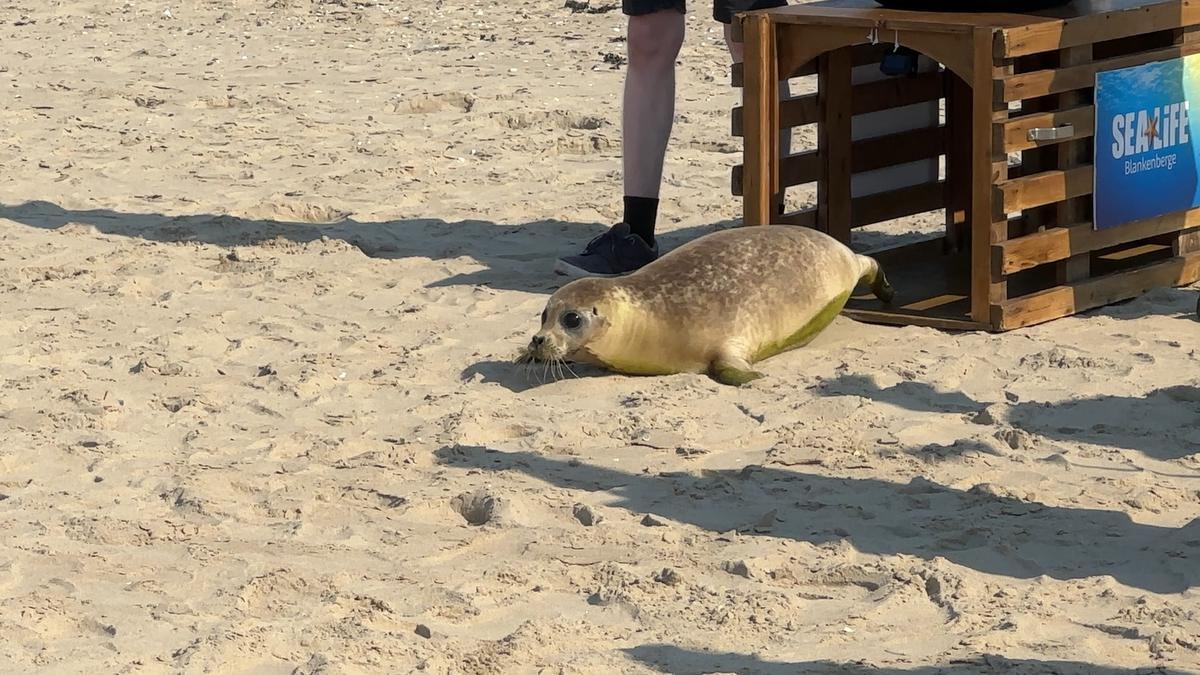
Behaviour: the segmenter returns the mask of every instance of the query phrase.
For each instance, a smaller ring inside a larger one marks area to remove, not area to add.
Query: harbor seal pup
[[[559,366],[568,361],[582,362],[629,375],[663,375],[687,372],[706,373],[721,384],[741,385],[764,376],[751,368],[757,362],[808,343],[835,319],[860,281],[865,282],[879,299],[889,303],[895,294],[876,260],[854,252],[828,234],[803,226],[768,225],[739,227],[707,234],[681,246],[631,274],[613,278],[583,278],[568,283],[550,296],[541,318],[541,327],[516,360],[527,363],[537,361]]]

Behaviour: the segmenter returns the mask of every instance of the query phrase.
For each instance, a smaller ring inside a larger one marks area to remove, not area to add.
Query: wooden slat
[[[863,252],[873,258],[886,270],[917,262],[926,262],[940,260],[944,260],[944,237],[932,237],[904,244],[894,245],[879,249]]]
[[[910,77],[897,77],[860,84],[854,87],[852,95],[853,101],[852,109],[854,116],[939,99],[943,93],[943,73],[935,71],[918,74]]]
[[[947,251],[958,253],[963,252],[969,240],[969,214],[971,198],[971,111],[972,96],[970,87],[962,78],[952,75],[947,77],[946,118],[948,142],[945,168],[948,192],[948,201],[945,219],[946,232],[945,243]]]
[[[1085,139],[1094,135],[1094,122],[1095,110],[1093,105],[1087,105],[1070,108],[1026,115],[1013,118],[1001,125],[1005,152],[1016,152],[1033,148],[1055,145],[1073,140]],[[1066,124],[1072,124],[1075,133],[1070,139],[1041,141],[1030,141],[1027,135],[1031,129],[1057,127]]]
[[[1184,286],[1200,280],[1200,253],[1183,256],[1178,256],[1139,268],[1083,281],[1072,285],[1062,285],[1007,301],[1000,306],[1000,330],[1009,330],[1043,322],[1132,298],[1155,288]]]
[[[913,326],[924,327],[950,331],[974,331],[988,329],[988,325],[975,322],[968,319],[955,319],[912,311],[896,310],[871,310],[846,307],[842,312],[843,315],[854,320],[874,324]]]
[[[1009,226],[992,188],[996,183],[1007,180],[1009,170],[1003,149],[993,136],[992,122],[1007,115],[1007,106],[995,100],[990,84],[995,77],[1013,73],[1014,64],[1009,60],[993,61],[990,40],[992,33],[978,27],[973,33],[972,71],[969,81],[971,94],[970,128],[971,138],[970,208],[971,238],[970,246],[971,276],[970,295],[971,319],[979,323],[996,324],[993,309],[1007,298],[1007,280],[992,275],[990,266],[991,246],[1007,239]]]
[[[779,122],[781,127],[788,128],[815,123],[819,116],[819,108],[816,94],[792,97],[781,100],[779,106]],[[731,135],[735,137],[742,137],[744,133],[744,111],[742,106],[737,106],[731,110]]]
[[[901,132],[854,142],[851,151],[851,169],[853,173],[860,173],[937,157],[946,151],[946,128],[939,126]],[[818,180],[820,173],[819,153],[815,149],[786,156],[780,161],[780,180],[781,188],[800,185]],[[743,165],[734,165],[731,170],[732,195],[741,196],[743,187]]]
[[[818,226],[829,235],[845,244],[850,244],[851,219],[852,85],[851,77],[852,65],[849,48],[839,48],[818,57],[818,94],[822,116],[818,129],[818,153],[820,157],[820,179],[817,186]]]
[[[1089,145],[1085,140],[1074,137],[1055,146],[1057,169],[1070,170],[1090,162]],[[1056,266],[1056,281],[1061,284],[1075,283],[1089,277],[1091,273],[1091,262],[1089,254],[1071,256]],[[1076,222],[1089,218],[1091,213],[1091,204],[1084,199],[1074,198],[1055,204],[1055,224],[1064,224]],[[1067,67],[1089,62],[1094,58],[1092,44],[1064,49],[1059,52],[1060,67]],[[1076,90],[1057,96],[1057,107],[1064,109],[1091,102],[1090,91]]]
[[[858,28],[870,29],[872,25],[878,27],[880,40],[885,41],[885,34],[890,34],[893,30],[906,33],[964,34],[979,29],[993,30],[999,17],[1001,26],[1023,25],[1033,21],[1046,20],[1042,18],[1010,14],[1004,15],[974,12],[901,11],[881,8],[874,0],[835,0],[831,2],[796,3],[770,11],[774,18],[779,24],[802,24],[810,26],[840,28],[853,27],[857,33]],[[1092,0],[1110,2],[1114,0]]]
[[[743,24],[743,35],[746,40],[745,58],[747,65],[747,80],[744,94],[748,119],[752,121],[745,140],[746,194],[743,200],[743,222],[747,225],[763,225],[768,223],[774,214],[772,210],[773,196],[777,189],[777,160],[779,152],[777,107],[778,87],[774,42],[774,32],[769,15],[755,14],[747,17]]]
[[[1070,169],[1046,171],[1001,182],[997,186],[1001,194],[1004,214],[1012,214],[1021,210],[1058,202],[1063,200],[1090,194],[1092,190],[1093,168],[1089,166],[1083,166]]]
[[[900,309],[915,311],[926,311],[942,307],[950,306],[968,300],[967,296],[951,293],[946,293],[941,295],[920,300],[906,304]]]
[[[1139,34],[1116,40],[1088,45],[1080,45],[1092,48],[1094,59],[1102,59],[1129,55],[1169,47],[1178,43],[1176,37],[1179,29],[1162,31]]]
[[[945,182],[922,184],[861,197],[854,199],[851,205],[851,225],[855,228],[884,221],[943,208],[945,204]]]
[[[1126,262],[1149,254],[1160,253],[1170,249],[1172,247],[1161,244],[1146,243],[1129,248],[1113,251],[1097,256],[1097,259],[1107,262]]]
[[[1200,253],[1200,229],[1187,232],[1181,232],[1177,238],[1172,242],[1174,255],[1185,255],[1193,253]]]
[[[852,88],[852,113],[858,115],[939,99],[942,94],[942,72],[931,72],[903,78],[894,78],[861,84]],[[819,117],[818,94],[811,94],[782,100],[779,106],[779,120],[781,127],[792,127],[815,123]],[[739,137],[743,136],[743,107],[732,108],[732,136]]]
[[[1010,172],[1010,178],[1014,178],[1060,168],[1057,164],[1058,154],[1055,147],[1038,147],[1020,153],[1020,171]],[[1008,233],[1010,237],[1018,237],[1056,224],[1055,217],[1056,209],[1055,205],[1048,205],[1043,207],[1030,209],[1022,214],[1026,217],[1019,224],[1022,229],[1017,229],[1018,223],[1010,222]],[[1021,73],[1059,67],[1058,53],[1043,53],[1017,59],[1013,63],[1014,72]],[[1071,106],[1060,106],[1057,96],[1048,96],[1021,101],[1020,114],[1024,115],[1048,112]],[[993,130],[994,147],[1001,150],[1004,146],[1003,131],[1002,126]],[[1008,106],[1000,102],[1000,106],[1007,110]]]
[[[996,44],[996,56],[1010,58],[1116,39],[1200,23],[1200,6],[1193,2],[1182,3],[1176,0],[1147,6],[1135,6],[1118,13],[1097,14],[1064,20],[1048,21],[1001,29]]]
[[[810,207],[799,211],[782,214],[775,217],[772,222],[776,224],[785,225],[789,225],[815,228],[817,224],[817,211],[815,207]]]
[[[819,152],[812,150],[787,156],[781,159],[779,171],[781,189],[816,181],[820,173],[820,167]],[[733,196],[743,196],[743,179],[744,171],[742,165],[734,165],[731,171],[731,192]]]
[[[1128,67],[1200,53],[1200,45],[1188,44],[1095,61],[1078,66],[1041,70],[1008,76],[996,81],[996,98],[1005,102],[1017,101],[1060,93],[1077,89],[1094,87],[1096,72]]]
[[[999,274],[1008,275],[1043,264],[1067,259],[1074,256],[1108,248],[1150,237],[1181,231],[1190,231],[1200,227],[1200,208],[1189,211],[1157,217],[1097,231],[1090,222],[1064,227],[1053,228],[997,244],[993,248],[994,265]]]
[[[943,207],[944,203],[945,184],[941,182],[918,185],[861,197],[851,200],[851,226],[855,228],[905,216],[936,210]],[[772,219],[773,223],[780,224],[817,227],[817,207],[811,207],[798,211],[776,216]]]
[[[900,132],[858,141],[853,146],[852,170],[856,173],[860,173],[931,158],[935,158],[946,152],[948,131],[944,125]]]

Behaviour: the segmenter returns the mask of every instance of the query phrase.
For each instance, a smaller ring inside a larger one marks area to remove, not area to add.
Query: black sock
[[[624,222],[629,225],[632,233],[640,237],[649,245],[653,245],[655,240],[654,234],[659,200],[655,198],[624,196]]]

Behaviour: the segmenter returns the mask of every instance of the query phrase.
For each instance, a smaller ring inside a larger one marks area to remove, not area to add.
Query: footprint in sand
[[[350,212],[327,206],[303,203],[276,203],[263,203],[244,212],[244,217],[249,219],[316,224],[334,224],[344,220],[350,216]]]
[[[425,114],[446,111],[457,111],[463,113],[471,112],[475,106],[476,98],[469,94],[461,92],[447,92],[432,94],[421,94],[406,100],[396,103],[393,109],[395,113],[406,114]]]
[[[572,113],[564,111],[522,111],[514,113],[496,113],[490,116],[498,125],[514,130],[522,130],[534,128],[547,128],[565,130],[596,130],[609,125],[608,120],[597,116]]]
[[[281,619],[303,617],[310,611],[309,604],[311,598],[320,596],[337,597],[336,589],[329,583],[309,580],[287,569],[276,569],[251,579],[244,584],[236,596],[239,609],[248,617]]]
[[[479,526],[491,522],[496,515],[501,506],[500,499],[484,491],[476,491],[458,495],[451,500],[451,508],[461,516],[470,525]]]

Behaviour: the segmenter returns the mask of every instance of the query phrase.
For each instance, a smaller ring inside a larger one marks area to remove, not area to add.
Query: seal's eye
[[[562,315],[561,320],[563,327],[569,330],[575,330],[581,327],[582,323],[582,318],[576,311],[568,311]]]
[[[546,309],[544,309],[541,315],[541,324],[545,324],[547,317],[548,313]]]

